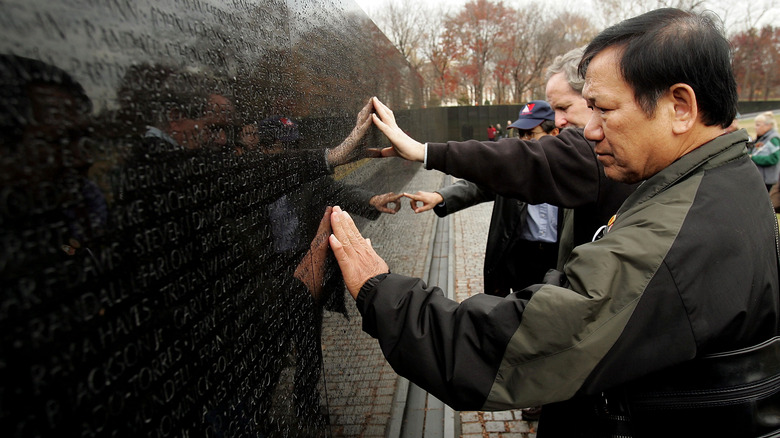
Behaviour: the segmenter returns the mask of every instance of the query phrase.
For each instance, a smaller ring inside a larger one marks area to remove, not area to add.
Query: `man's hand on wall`
[[[443,199],[442,195],[436,192],[429,192],[419,191],[413,194],[405,193],[402,195],[410,199],[410,206],[415,213],[421,213],[432,209],[437,205],[443,202]],[[424,205],[418,206],[419,201]]]
[[[396,123],[393,112],[385,105],[375,97],[372,100],[375,112],[372,116],[374,123],[386,136],[393,146],[392,148],[386,148],[382,150],[382,156],[399,156],[408,160],[423,162],[425,157],[425,146],[413,139],[402,130]]]
[[[352,297],[356,299],[360,289],[366,281],[378,275],[389,272],[389,268],[385,261],[376,253],[368,240],[363,238],[349,215],[336,206],[331,215],[331,224],[333,232],[330,237],[330,245],[335,255],[342,273],[346,286]]]

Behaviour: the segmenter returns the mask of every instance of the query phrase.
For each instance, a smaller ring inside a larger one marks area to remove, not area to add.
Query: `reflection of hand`
[[[410,206],[415,213],[421,213],[433,209],[437,205],[443,202],[443,198],[442,195],[436,192],[427,192],[419,191],[414,194],[405,193],[402,195],[410,199]],[[422,202],[423,206],[418,207],[418,202]]]
[[[371,125],[371,113],[372,105],[370,100],[361,110],[358,114],[356,124],[352,131],[340,145],[335,148],[328,151],[328,161],[331,166],[336,166],[345,164],[357,158],[362,140]]]
[[[389,267],[374,250],[369,240],[363,238],[349,215],[336,206],[331,215],[331,224],[334,232],[330,237],[330,245],[335,255],[342,273],[346,287],[355,300],[364,283],[377,275],[389,272]]]
[[[296,268],[293,276],[302,282],[317,301],[323,290],[325,271],[325,262],[327,255],[328,246],[327,242],[330,231],[330,216],[332,212],[332,207],[327,207],[325,214],[321,220],[315,236],[310,245],[310,248]]]
[[[381,130],[392,144],[393,148],[387,148],[382,150],[382,156],[399,156],[408,160],[424,162],[425,147],[423,144],[416,141],[406,134],[397,124],[392,111],[375,97],[372,100],[376,112],[373,115],[374,124]]]
[[[387,193],[373,196],[369,201],[369,204],[382,213],[393,214],[397,213],[400,210],[401,204],[397,201],[404,195],[400,194],[396,194],[392,192]],[[392,203],[394,208],[389,208],[388,205]]]

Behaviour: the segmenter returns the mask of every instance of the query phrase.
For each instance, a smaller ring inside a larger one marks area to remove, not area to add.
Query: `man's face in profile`
[[[546,99],[555,112],[555,123],[557,128],[561,129],[567,127],[571,127],[584,128],[591,116],[591,112],[581,94],[574,90],[569,84],[563,72],[551,76],[547,83],[546,92]]]
[[[671,126],[673,111],[668,111],[668,105],[662,104],[668,98],[662,97],[656,107],[655,112],[651,117],[646,114],[634,98],[634,90],[623,80],[619,65],[621,51],[616,48],[607,48],[593,58],[588,67],[583,95],[593,109],[592,116],[585,128],[585,136],[596,143],[595,150],[607,176],[614,180],[629,183],[639,182],[650,177],[670,164],[680,156],[679,144],[673,138]]]

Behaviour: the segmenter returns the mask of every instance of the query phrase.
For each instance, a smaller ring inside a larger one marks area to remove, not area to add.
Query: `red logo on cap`
[[[522,114],[531,114],[532,111],[535,105],[536,104],[530,103],[532,104],[527,104],[522,111]]]

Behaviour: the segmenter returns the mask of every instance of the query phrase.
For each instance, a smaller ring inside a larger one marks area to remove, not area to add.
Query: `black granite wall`
[[[329,436],[327,400],[339,394],[323,394],[321,342],[322,314],[347,314],[344,288],[327,243],[327,207],[337,204],[369,221],[377,219],[382,194],[399,190],[419,168],[397,160],[366,160],[379,137],[371,127],[364,137],[352,135],[364,104],[375,94],[399,112],[420,106],[420,82],[369,19],[349,0],[233,0],[4,0],[0,17],[0,315],[0,436],[225,436]],[[405,127],[419,137],[421,117],[409,117]]]

